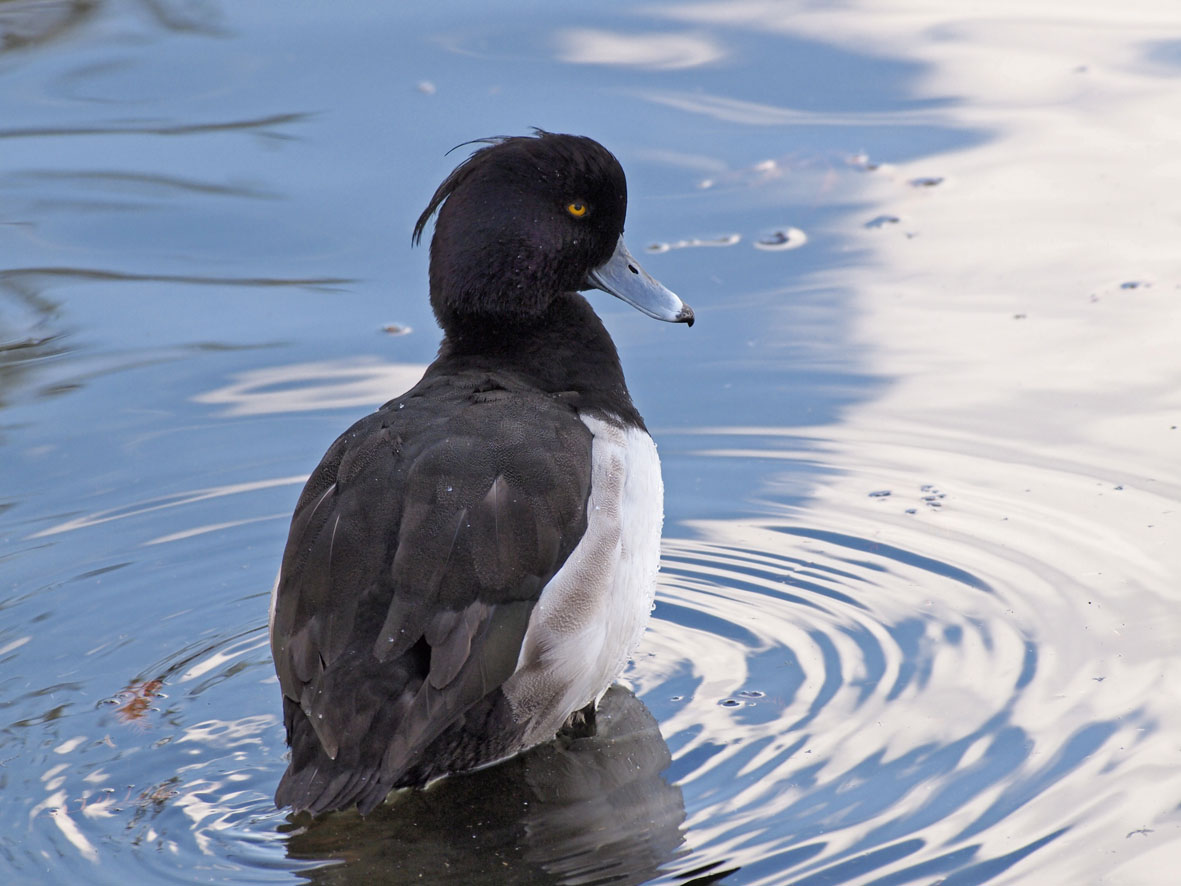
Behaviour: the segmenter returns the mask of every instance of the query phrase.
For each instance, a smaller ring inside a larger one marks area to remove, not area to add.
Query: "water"
[[[0,3],[0,865],[5,882],[970,884],[983,883],[1171,884],[1181,863],[1181,635],[1177,575],[1181,573],[1181,267],[1176,107],[1181,107],[1181,16],[1171,3],[946,5],[903,0],[837,8],[777,3],[566,6],[437,4],[404,12],[371,4],[47,3]],[[410,227],[466,139],[536,126],[595,135],[621,157],[632,185],[628,238],[649,269],[695,307],[693,330],[649,322],[623,305],[594,297],[621,350],[634,395],[661,447],[667,490],[664,563],[654,621],[592,739],[541,748],[509,764],[402,797],[365,821],[343,814],[306,829],[270,806],[285,752],[265,634],[267,598],[300,482],[341,428],[414,381],[438,342],[425,297],[425,251],[409,248]]]

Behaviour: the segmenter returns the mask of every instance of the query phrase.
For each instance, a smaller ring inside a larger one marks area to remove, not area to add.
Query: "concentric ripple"
[[[701,805],[687,823],[690,842],[705,857],[730,856],[745,882],[757,882],[759,871],[818,873],[835,883],[903,860],[933,865],[954,846],[958,867],[981,852],[964,839],[988,810],[988,796],[1029,759],[1030,737],[1012,723],[1012,710],[1037,671],[1037,645],[987,612],[999,604],[987,582],[956,567],[851,536],[770,522],[761,525],[714,527],[714,535],[734,536],[734,543],[678,541],[669,553],[664,597],[646,645],[654,664],[642,659],[636,673],[654,709],[667,708],[664,733],[675,754],[670,774]],[[962,674],[996,674],[999,678],[963,686]],[[835,880],[840,865],[850,868]]]
[[[660,721],[674,760],[667,774],[685,792],[687,853],[667,870],[667,883],[708,861],[744,884],[986,882],[1028,857],[1027,873],[1067,831],[1099,835],[1107,842],[1151,832],[1149,821],[1172,815],[1156,764],[1134,765],[1131,748],[1165,760],[1160,694],[1169,684],[1158,649],[1116,652],[1131,600],[1143,616],[1168,619],[1158,563],[1132,533],[1107,533],[1081,502],[1113,494],[1132,515],[1169,512],[1168,484],[1118,487],[1087,466],[1039,459],[1029,453],[968,453],[900,433],[886,446],[851,441],[860,455],[873,451],[873,467],[847,471],[823,485],[807,508],[779,507],[780,517],[693,523],[697,537],[666,540],[661,592],[653,623],[630,677]],[[949,493],[916,481],[923,467],[937,475],[960,478]],[[1156,809],[1123,800],[1131,785],[1156,790]],[[1039,495],[997,493],[998,467],[1004,465],[1005,486],[1031,484]],[[826,459],[847,465],[848,441],[828,441]],[[1116,583],[1104,577],[1103,560],[1123,564]],[[1081,879],[1089,862],[1071,853]],[[767,430],[748,430],[736,435],[774,437]],[[1072,866],[1055,856],[1056,872]]]

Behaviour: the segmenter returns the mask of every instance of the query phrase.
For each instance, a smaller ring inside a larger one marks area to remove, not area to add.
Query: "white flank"
[[[620,673],[647,625],[654,599],[663,513],[663,485],[655,444],[646,432],[583,415],[582,420],[593,433],[591,486],[586,533],[559,572],[549,581],[532,613],[515,673],[502,687],[519,721],[532,721],[524,742],[525,747],[550,739],[570,714],[599,698]]]
[[[281,576],[281,571],[276,577],[270,596],[268,623],[268,640],[273,651],[274,645],[274,626],[278,596],[279,583]]]

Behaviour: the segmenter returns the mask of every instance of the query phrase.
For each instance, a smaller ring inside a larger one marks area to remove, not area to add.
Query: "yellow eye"
[[[577,218],[580,218],[586,215],[588,211],[587,205],[582,201],[574,201],[566,205],[566,211],[571,215]]]

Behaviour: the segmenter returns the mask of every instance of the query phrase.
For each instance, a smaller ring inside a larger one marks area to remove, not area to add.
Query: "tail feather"
[[[367,814],[385,798],[390,788],[383,784],[376,771],[357,772],[349,771],[325,771],[321,768],[315,767],[299,770],[289,767],[276,789],[275,802],[278,807],[291,807],[294,812],[308,811],[315,816],[327,811],[341,810],[356,805],[363,814]]]
[[[376,807],[389,791],[390,785],[384,783],[379,770],[380,758],[370,763],[357,759],[356,753],[341,752],[335,760],[327,755],[306,716],[295,702],[285,698],[285,711],[291,748],[291,761],[276,790],[275,801],[278,807],[290,807],[296,812],[308,811],[314,815],[357,805],[366,813]]]
[[[520,726],[514,722],[509,704],[501,691],[496,691],[455,719],[443,733],[410,757],[409,765],[389,766],[387,760],[400,710],[391,707],[383,710],[362,735],[355,735],[340,744],[336,758],[329,757],[306,714],[297,702],[284,697],[284,710],[291,755],[290,763],[276,790],[275,801],[279,807],[289,806],[295,811],[317,814],[356,806],[366,816],[395,788],[422,786],[437,777],[481,767],[521,750]]]

